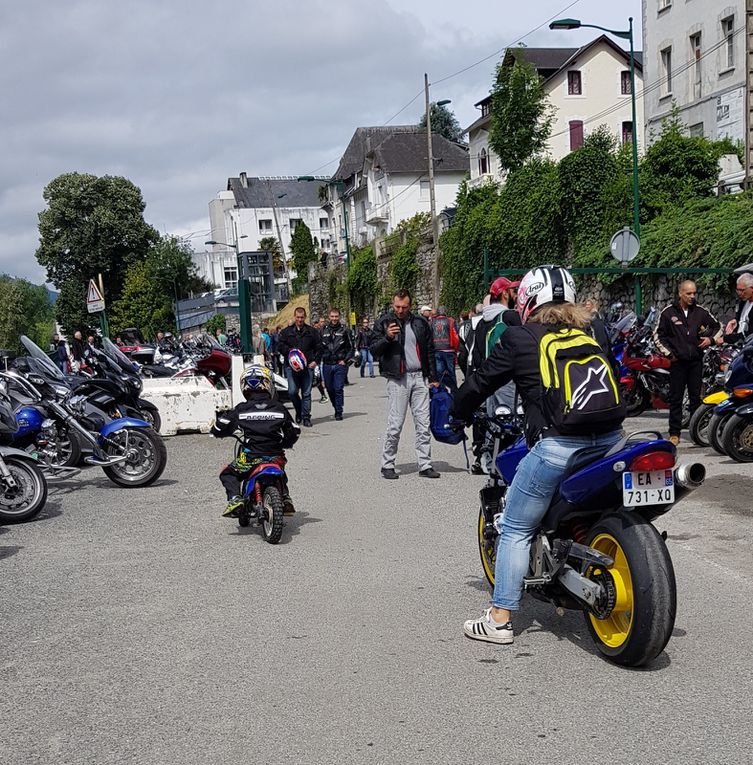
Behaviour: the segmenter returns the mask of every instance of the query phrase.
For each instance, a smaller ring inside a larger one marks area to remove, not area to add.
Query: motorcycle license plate
[[[648,472],[626,472],[622,474],[623,488],[623,503],[625,507],[665,504],[674,503],[675,493],[673,471],[668,469]]]

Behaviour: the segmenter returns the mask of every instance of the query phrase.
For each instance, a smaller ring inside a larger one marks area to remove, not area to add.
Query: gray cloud
[[[0,124],[0,235],[0,270],[37,280],[44,277],[35,260],[37,213],[43,208],[42,189],[53,177],[65,171],[123,174],[140,186],[147,204],[146,219],[162,231],[185,233],[207,228],[207,203],[232,174],[244,169],[253,174],[298,174],[330,171],[357,125],[382,124],[422,88],[424,70],[437,80],[511,42],[567,5],[567,0],[544,0],[510,11],[509,5],[471,0],[460,5],[446,0],[400,3],[396,0],[282,0],[266,3],[230,0],[217,4],[195,1],[31,0],[0,12],[0,79],[3,94],[13,94]],[[475,119],[473,104],[489,90],[494,59],[436,87],[435,97],[451,98],[462,124]],[[578,13],[596,23],[622,25],[624,10],[605,11],[600,0],[581,0],[567,15]],[[575,45],[591,36],[585,33],[562,35],[543,30],[525,41],[529,44]],[[423,108],[421,96],[395,122],[416,122]],[[639,0],[629,0],[633,10],[639,18]]]

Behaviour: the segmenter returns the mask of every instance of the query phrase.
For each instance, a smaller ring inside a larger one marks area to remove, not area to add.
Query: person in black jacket
[[[531,539],[547,510],[564,474],[569,457],[578,448],[598,446],[607,451],[621,438],[622,415],[612,416],[578,435],[564,435],[558,432],[545,404],[540,369],[540,340],[553,329],[585,329],[590,317],[584,306],[575,304],[575,287],[573,278],[566,269],[554,265],[531,270],[521,281],[517,306],[523,326],[508,327],[488,357],[460,388],[454,400],[453,416],[465,422],[469,421],[478,407],[496,390],[511,381],[515,382],[525,408],[525,432],[530,451],[521,461],[507,492],[496,557],[495,584],[491,607],[480,618],[465,621],[463,634],[472,639],[501,644],[513,643],[511,614],[518,609],[523,589],[523,579],[528,568]]]
[[[361,354],[361,361],[360,376],[364,378],[367,362],[369,367],[369,376],[374,379],[374,360],[370,348],[371,343],[374,338],[374,332],[369,326],[369,322],[368,318],[363,318],[356,339],[356,348]]]
[[[311,392],[314,370],[321,358],[321,338],[316,329],[305,323],[306,315],[306,309],[299,307],[294,310],[294,323],[280,332],[278,342],[278,351],[285,360],[285,372],[288,383],[288,392],[296,412],[296,421],[307,427],[311,427]],[[288,357],[290,351],[295,349],[300,351],[306,359],[306,368],[299,370],[292,369]]]
[[[402,288],[394,294],[391,311],[379,318],[375,325],[373,341],[370,348],[375,358],[380,360],[381,375],[387,379],[388,418],[383,450],[381,471],[384,478],[391,479],[400,478],[394,469],[401,430],[409,407],[413,416],[415,428],[415,446],[420,476],[430,478],[437,478],[441,475],[433,468],[431,460],[431,441],[429,407],[429,386],[438,386],[435,363],[435,352],[431,328],[424,318],[411,313],[411,294]]]
[[[670,358],[670,386],[669,437],[673,444],[679,444],[683,417],[683,400],[687,388],[691,413],[700,407],[703,366],[703,353],[713,342],[720,328],[719,322],[704,308],[696,304],[697,292],[696,284],[691,280],[685,280],[679,285],[678,300],[663,310],[654,333],[654,338],[659,351]]]
[[[285,406],[275,399],[275,389],[268,369],[257,365],[244,370],[240,380],[241,390],[246,401],[238,404],[234,409],[218,411],[210,434],[217,438],[229,437],[241,430],[243,445],[236,459],[221,471],[220,480],[226,491],[228,502],[222,517],[236,517],[238,508],[243,504],[240,487],[243,479],[262,462],[274,462],[284,469],[286,462],[284,450],[293,446],[300,436],[300,429],[293,420]],[[284,514],[291,515],[295,512],[290,496],[286,493]]]
[[[736,282],[736,290],[738,302],[735,318],[729,321],[726,326],[723,337],[718,339],[718,344],[727,343],[734,344],[746,340],[753,335],[753,273],[744,273],[739,276]]]
[[[354,354],[352,342],[349,329],[342,324],[340,320],[341,315],[339,309],[332,307],[329,311],[329,324],[324,327],[321,333],[322,347],[322,377],[335,413],[335,420],[342,421],[343,415],[344,395],[343,391],[348,365],[352,359]]]

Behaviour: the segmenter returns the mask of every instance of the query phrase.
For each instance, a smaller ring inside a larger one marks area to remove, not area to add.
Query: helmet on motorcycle
[[[532,269],[523,278],[520,283],[517,300],[517,309],[524,324],[532,313],[538,308],[547,303],[554,303],[575,302],[576,298],[575,284],[572,275],[563,267],[552,265],[547,265]]]
[[[240,379],[240,384],[241,392],[247,400],[256,395],[262,395],[270,397],[274,397],[276,392],[269,368],[259,365],[252,365],[244,370]]]
[[[288,354],[288,363],[293,371],[297,372],[301,372],[305,370],[307,366],[307,361],[305,355],[298,349],[292,349]]]

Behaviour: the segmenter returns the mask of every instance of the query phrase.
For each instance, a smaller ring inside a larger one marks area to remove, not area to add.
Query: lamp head
[[[214,240],[207,240],[209,241],[205,241],[205,245],[214,245],[219,244]]]
[[[581,20],[566,18],[553,21],[548,27],[553,30],[571,30],[581,28]]]
[[[436,107],[444,106],[453,102],[449,99],[445,99],[437,102],[436,103]]]

